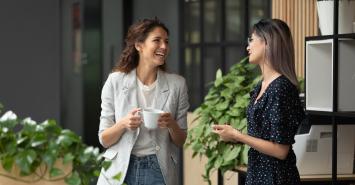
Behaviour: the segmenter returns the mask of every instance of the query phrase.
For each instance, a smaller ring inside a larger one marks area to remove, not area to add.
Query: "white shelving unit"
[[[306,42],[306,95],[308,97],[306,100],[306,110],[333,112],[333,97],[334,99],[333,92],[334,84],[333,71],[334,63],[333,59],[334,47],[333,39],[326,39],[324,40],[311,40]],[[338,111],[355,111],[355,101],[354,97],[355,93],[355,39],[339,39],[338,44],[339,49],[338,70],[338,92],[337,103]]]
[[[332,107],[333,97],[333,71],[333,61],[332,57],[333,49],[333,39],[329,39],[325,40],[314,40],[306,42],[306,86],[306,110],[323,111],[333,111]]]
[[[335,185],[339,184],[338,162],[337,158],[338,154],[338,135],[333,133],[338,133],[338,125],[344,125],[346,124],[355,125],[355,102],[354,98],[355,92],[355,33],[343,33],[339,34],[339,21],[339,14],[344,13],[344,9],[339,13],[339,0],[334,0],[333,12],[329,12],[333,14],[333,35],[306,37],[305,52],[305,81],[306,87],[305,91],[306,107],[306,113],[308,118],[309,124],[327,124],[332,125],[332,152],[331,161],[332,165],[331,176],[331,184]],[[355,179],[351,178],[347,182],[355,183]],[[328,19],[327,21],[332,21]]]

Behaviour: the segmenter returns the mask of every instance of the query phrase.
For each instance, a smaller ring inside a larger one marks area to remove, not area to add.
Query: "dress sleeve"
[[[270,101],[268,106],[268,119],[270,123],[270,140],[282,144],[292,144],[295,142],[294,137],[297,131],[299,125],[302,120],[300,116],[304,115],[302,113],[303,109],[301,107],[300,101],[298,95],[297,89],[289,86],[280,86],[275,89],[270,97]]]

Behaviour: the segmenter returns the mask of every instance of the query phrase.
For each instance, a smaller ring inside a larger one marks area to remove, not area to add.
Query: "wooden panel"
[[[197,156],[193,159],[192,156],[193,152],[191,148],[187,148],[185,149],[184,150],[184,170],[183,168],[184,176],[184,184],[189,185],[208,185],[208,183],[204,181],[202,175],[203,175],[205,170],[205,166],[207,162],[207,158],[205,157],[201,157]],[[187,116],[187,121],[189,130],[195,126],[192,122],[195,118],[194,114],[193,114],[189,112]],[[217,185],[217,171],[212,171],[214,172],[210,175],[211,177],[211,185]]]
[[[289,26],[294,40],[295,54],[296,72],[297,76],[304,76],[304,56],[305,36],[314,36],[318,35],[318,21],[317,17],[316,4],[317,0],[272,0],[272,18],[277,18],[285,21]]]

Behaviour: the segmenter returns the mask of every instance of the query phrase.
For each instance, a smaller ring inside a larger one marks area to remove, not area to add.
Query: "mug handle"
[[[137,111],[135,115],[139,115],[141,118],[142,123],[144,123],[143,115],[142,110],[144,109],[139,110],[141,111]]]

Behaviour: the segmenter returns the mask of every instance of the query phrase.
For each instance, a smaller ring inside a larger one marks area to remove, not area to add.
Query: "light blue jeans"
[[[164,179],[158,162],[157,158],[155,154],[151,155],[141,157],[137,157],[131,154],[129,166],[127,172],[124,182],[128,185],[165,185]]]

